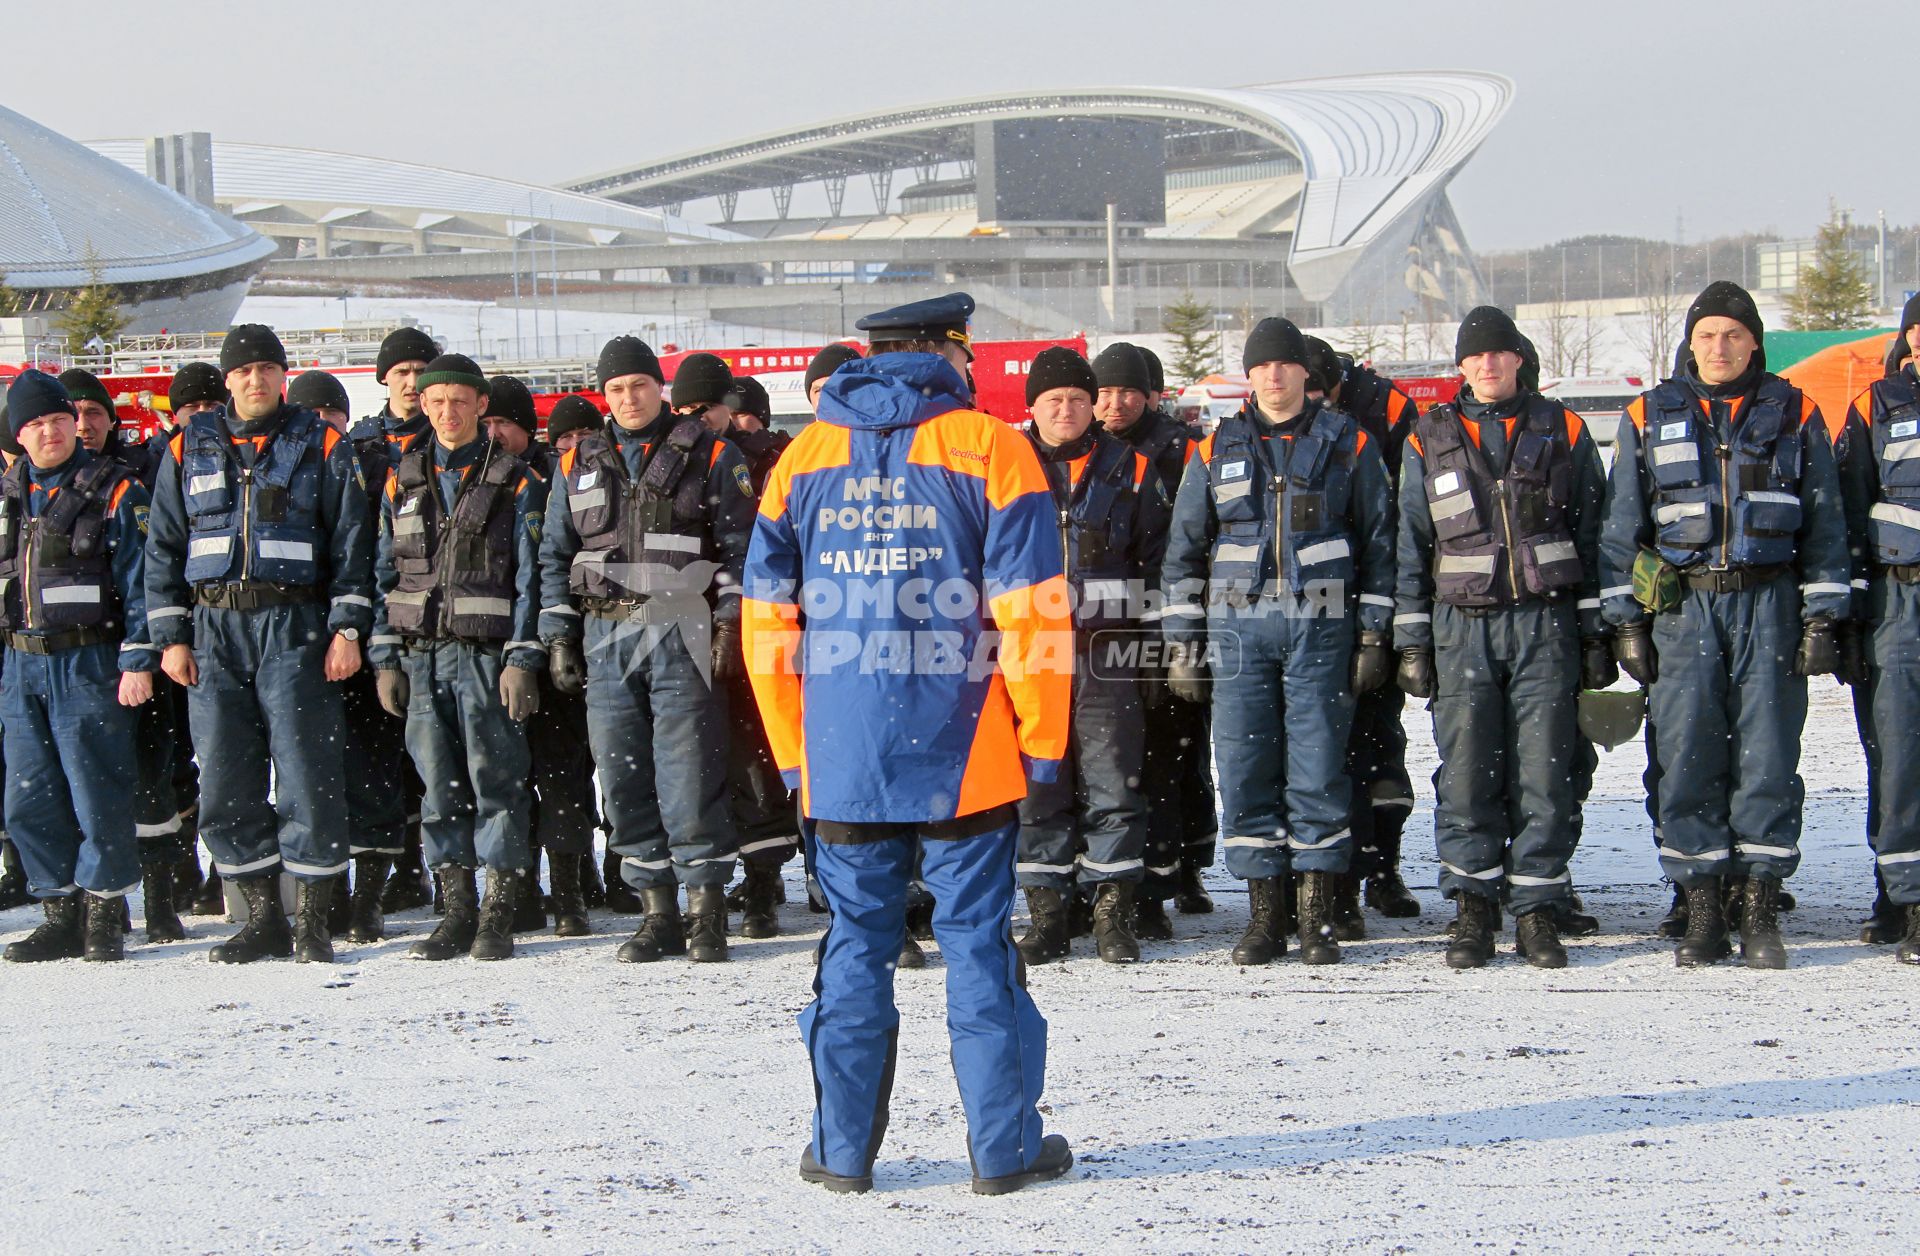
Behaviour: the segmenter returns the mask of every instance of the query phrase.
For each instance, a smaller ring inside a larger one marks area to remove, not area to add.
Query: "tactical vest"
[[[1435,600],[1467,608],[1511,605],[1535,597],[1554,598],[1583,584],[1584,570],[1570,528],[1573,469],[1562,406],[1535,395],[1528,398],[1522,420],[1515,425],[1505,475],[1495,475],[1486,456],[1467,434],[1459,407],[1449,402],[1415,420],[1425,469],[1425,490],[1434,530]]]
[[[24,456],[0,480],[0,629],[50,631],[116,625],[122,617],[107,543],[108,509],[115,487],[130,475],[124,466],[110,459],[96,458],[80,469],[56,493],[38,518],[29,518],[30,481]]]
[[[1115,439],[1096,439],[1064,507],[1055,496],[1064,565],[1073,594],[1077,628],[1112,627],[1128,622],[1128,554],[1133,544],[1132,526],[1135,514],[1134,449]]]
[[[1887,566],[1909,566],[1920,564],[1920,394],[1910,377],[1903,373],[1872,384],[1875,417],[1869,428],[1879,488],[1876,500],[1869,510],[1868,531],[1876,562]]]
[[[630,476],[623,456],[608,432],[592,432],[575,447],[571,471],[566,474],[569,511],[581,545],[570,566],[569,587],[573,595],[591,599],[630,600],[658,591],[648,569],[685,569],[703,556],[709,527],[705,490],[713,436],[696,417],[680,420],[653,449],[637,480]]]
[[[189,418],[181,463],[181,485],[189,532],[185,579],[190,583],[243,581],[302,586],[323,582],[322,553],[325,537],[320,510],[327,426],[309,409],[283,408],[281,424],[248,467],[239,460],[221,411],[204,411]]]
[[[514,493],[525,466],[489,440],[476,468],[463,478],[450,513],[443,508],[432,457],[435,440],[430,435],[413,438],[395,466],[396,491],[392,517],[392,553],[397,575],[396,587],[385,597],[388,625],[401,635],[489,642],[512,639],[515,579]]]
[[[1643,453],[1653,488],[1651,507],[1658,552],[1677,568],[1771,566],[1794,561],[1803,510],[1798,488],[1802,469],[1801,392],[1777,377],[1765,376],[1733,428],[1731,443],[1723,447],[1693,390],[1669,379],[1645,395]]]
[[[1355,559],[1347,522],[1358,431],[1355,421],[1341,412],[1318,405],[1291,439],[1260,439],[1250,403],[1248,409],[1223,421],[1214,434],[1212,458],[1206,467],[1218,528],[1211,555],[1210,579],[1215,592],[1244,593],[1262,591],[1275,577],[1296,594],[1319,582],[1340,581],[1349,593],[1354,589]]]

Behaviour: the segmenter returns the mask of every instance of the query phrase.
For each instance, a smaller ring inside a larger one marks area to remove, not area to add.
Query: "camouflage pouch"
[[[1660,614],[1678,609],[1684,599],[1679,569],[1665,561],[1655,550],[1641,549],[1632,567],[1632,587],[1635,600],[1651,613]]]

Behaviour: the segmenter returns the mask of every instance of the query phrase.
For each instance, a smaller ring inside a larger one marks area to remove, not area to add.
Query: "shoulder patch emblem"
[[[754,497],[751,482],[747,468],[741,464],[736,464],[733,468],[733,474],[736,482],[742,494],[750,499]]]

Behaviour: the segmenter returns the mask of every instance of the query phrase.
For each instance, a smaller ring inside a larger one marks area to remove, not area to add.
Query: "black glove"
[[[1657,654],[1651,638],[1649,621],[1643,620],[1636,623],[1617,628],[1613,646],[1614,656],[1630,678],[1642,686],[1649,686],[1657,680],[1658,671]]]
[[[1832,619],[1822,616],[1805,621],[1802,639],[1794,667],[1798,674],[1807,677],[1837,673],[1841,665],[1841,650]]]
[[[1385,633],[1376,631],[1362,631],[1350,664],[1350,686],[1355,695],[1371,692],[1386,684],[1393,675],[1392,653]]]
[[[502,668],[499,683],[499,694],[510,719],[522,723],[538,710],[539,702],[538,677],[532,669],[511,665]]]
[[[375,672],[376,692],[379,703],[386,712],[397,718],[405,719],[410,699],[410,683],[405,672],[397,668],[380,668]]]
[[[1426,699],[1432,698],[1435,688],[1434,652],[1431,647],[1412,647],[1401,650],[1397,674],[1397,682],[1402,691],[1413,698]]]
[[[584,661],[580,643],[571,639],[561,638],[549,642],[549,675],[557,691],[569,694],[578,694],[584,691],[586,680]]]
[[[1169,664],[1167,671],[1167,687],[1174,697],[1189,703],[1206,704],[1210,699],[1210,684],[1208,672],[1204,663],[1177,661]]]
[[[1608,688],[1618,680],[1619,672],[1611,642],[1601,635],[1581,638],[1581,688],[1587,690],[1602,690]]]
[[[1858,621],[1848,620],[1838,625],[1841,666],[1836,674],[1841,683],[1856,686],[1864,685],[1868,679],[1867,633],[1866,625]]]
[[[714,625],[711,638],[712,676],[716,682],[729,682],[745,679],[746,671],[739,625],[734,622],[719,622]]]

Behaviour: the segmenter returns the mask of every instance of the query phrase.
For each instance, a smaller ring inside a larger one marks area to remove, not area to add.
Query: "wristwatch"
[[[347,627],[339,630],[338,635],[351,642],[359,642],[361,635],[358,629],[351,627]]]

